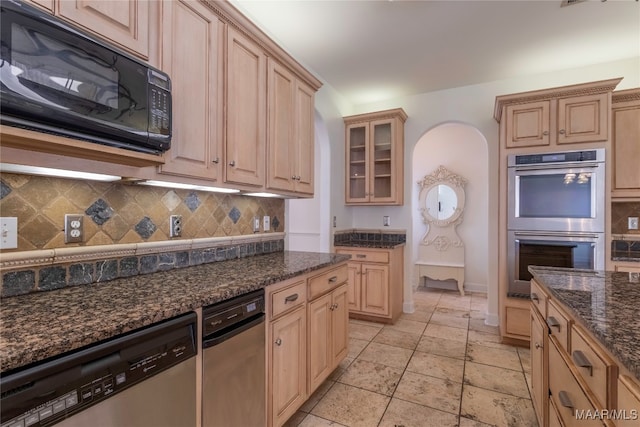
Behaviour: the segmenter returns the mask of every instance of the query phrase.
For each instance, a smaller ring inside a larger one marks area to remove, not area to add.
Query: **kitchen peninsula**
[[[543,267],[528,267],[532,274],[531,311],[532,398],[541,425],[553,425],[554,421],[561,420],[567,425],[574,425],[584,413],[596,414],[594,425],[615,425],[637,425],[640,407],[640,319],[637,314],[640,303],[640,285],[637,273],[601,271]]]

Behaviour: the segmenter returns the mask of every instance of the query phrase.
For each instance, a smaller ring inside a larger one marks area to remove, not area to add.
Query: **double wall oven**
[[[527,271],[529,265],[590,269],[603,269],[605,246],[605,149],[518,155],[509,155],[508,160],[508,243],[509,295],[514,296],[524,296],[529,294],[531,274]]]

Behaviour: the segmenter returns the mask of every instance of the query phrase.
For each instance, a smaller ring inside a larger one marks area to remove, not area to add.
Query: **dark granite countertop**
[[[349,259],[348,255],[287,251],[207,264],[114,280],[109,282],[69,287],[49,292],[42,292],[2,299],[0,303],[0,370],[4,372],[57,355],[215,303],[242,294]]]
[[[600,344],[615,356],[620,364],[628,369],[636,378],[640,378],[640,283],[633,282],[629,273],[544,267],[528,267],[536,281],[547,288],[552,296],[565,306],[571,314],[576,317],[576,321],[590,331]]]

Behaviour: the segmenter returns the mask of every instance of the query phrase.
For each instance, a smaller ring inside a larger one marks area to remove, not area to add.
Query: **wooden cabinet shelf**
[[[404,123],[407,117],[402,108],[374,113],[345,117],[346,133],[346,174],[349,178],[345,184],[345,205],[403,205],[404,179],[403,161],[404,145]]]

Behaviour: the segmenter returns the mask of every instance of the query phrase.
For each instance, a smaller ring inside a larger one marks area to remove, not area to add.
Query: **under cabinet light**
[[[60,169],[31,166],[12,164],[0,163],[0,172],[46,176],[64,178],[83,179],[87,180],[111,182],[121,180],[121,176],[83,172]]]
[[[134,183],[138,185],[143,185],[160,187],[192,190],[212,192],[229,193],[239,193],[239,190],[236,189],[207,186],[196,185],[180,183],[164,181],[148,180],[143,180]]]
[[[277,194],[273,193],[261,192],[255,192],[253,193],[244,193],[244,195],[249,196],[257,197],[276,198],[281,198],[284,196]]]

